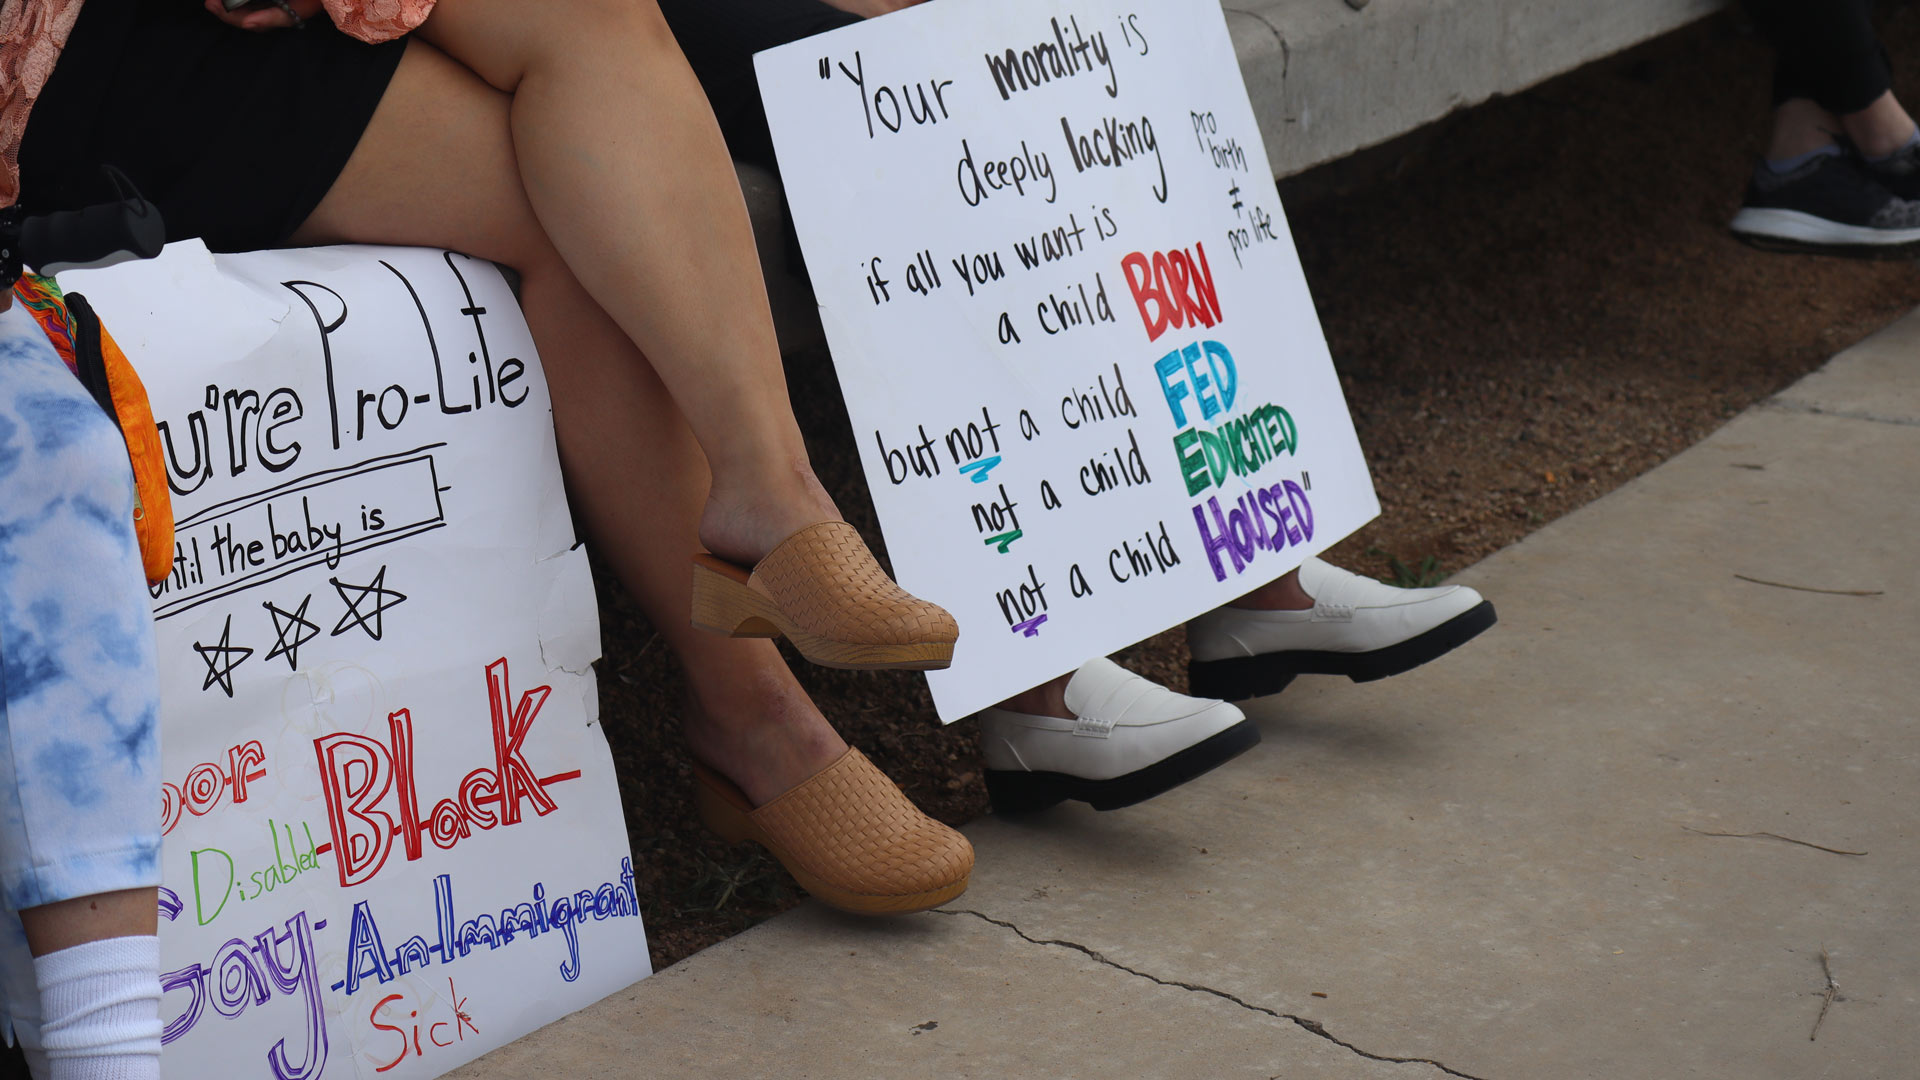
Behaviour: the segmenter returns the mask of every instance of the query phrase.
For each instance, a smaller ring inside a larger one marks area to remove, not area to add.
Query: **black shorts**
[[[405,38],[373,46],[357,41],[317,20],[305,29],[256,33],[228,27],[191,0],[87,0],[55,69],[32,110],[20,153],[22,205],[30,211],[68,209],[116,198],[100,166],[116,165],[162,210],[169,241],[200,237],[216,252],[281,246],[317,206],[344,167],[383,95],[405,49]]]

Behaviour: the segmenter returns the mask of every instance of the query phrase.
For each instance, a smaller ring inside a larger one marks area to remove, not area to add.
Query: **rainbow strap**
[[[27,308],[53,344],[68,368],[78,377],[78,362],[75,331],[61,290],[53,278],[30,273],[23,275],[13,288],[15,298]]]

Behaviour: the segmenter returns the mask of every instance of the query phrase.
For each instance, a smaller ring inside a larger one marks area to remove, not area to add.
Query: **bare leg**
[[[1766,156],[1771,160],[1782,161],[1834,144],[1844,130],[1839,119],[1810,99],[1796,98],[1782,103],[1774,110],[1772,131]]]
[[[119,937],[156,935],[158,915],[157,889],[138,888],[78,898],[24,909],[19,912],[31,954],[37,957],[85,943]]]
[[[1807,98],[1790,99],[1775,109],[1767,156],[1771,160],[1785,160],[1831,145],[1844,135],[1864,156],[1871,158],[1883,157],[1904,147],[1915,134],[1916,123],[1890,90],[1864,109],[1839,117]]]
[[[700,522],[700,537],[716,554],[751,563],[798,528],[839,515],[813,474],[787,398],[778,348],[743,199],[711,109],[652,0],[445,0],[416,33],[511,97],[511,151],[529,200],[547,236],[581,285],[648,356],[707,454],[714,482]]]
[[[1842,116],[1840,121],[1849,138],[1862,154],[1870,158],[1884,157],[1904,147],[1912,138],[1916,129],[1915,122],[1889,89],[1864,110]]]
[[[687,668],[695,698],[685,731],[696,755],[736,781],[754,802],[763,802],[829,764],[846,747],[810,702],[770,641],[720,638],[691,627],[689,557],[697,548],[696,527],[708,484],[704,457],[675,402],[628,335],[582,288],[544,233],[517,179],[508,124],[509,99],[437,50],[415,41],[345,171],[294,239],[302,243],[358,242],[449,246],[511,265],[522,273],[524,308],[552,390],[559,452],[573,498],[595,543]]]

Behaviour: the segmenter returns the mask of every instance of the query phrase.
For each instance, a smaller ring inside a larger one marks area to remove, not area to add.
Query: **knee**
[[[640,39],[648,45],[673,44],[674,38],[656,0],[565,0],[560,6],[560,13],[587,31]]]
[[[583,48],[615,48],[639,65],[661,56],[679,56],[679,46],[655,0],[562,0],[558,2],[529,5],[529,11],[538,11],[537,20],[544,30],[539,41],[551,50],[546,58],[561,63],[576,61]]]

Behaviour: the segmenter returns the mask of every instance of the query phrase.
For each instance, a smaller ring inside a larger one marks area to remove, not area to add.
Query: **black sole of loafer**
[[[1260,732],[1252,720],[1244,720],[1157,762],[1119,777],[1102,780],[1091,780],[1062,773],[987,769],[983,775],[994,813],[1005,815],[1031,814],[1068,800],[1084,801],[1099,811],[1114,810],[1150,799],[1201,776],[1260,743]]]
[[[1316,651],[1290,651],[1212,661],[1192,661],[1189,666],[1189,693],[1194,696],[1240,701],[1279,693],[1300,674],[1344,675],[1359,683],[1400,674],[1425,664],[1466,643],[1497,623],[1497,617],[1491,601],[1484,602],[1417,636],[1387,647],[1363,653]]]

